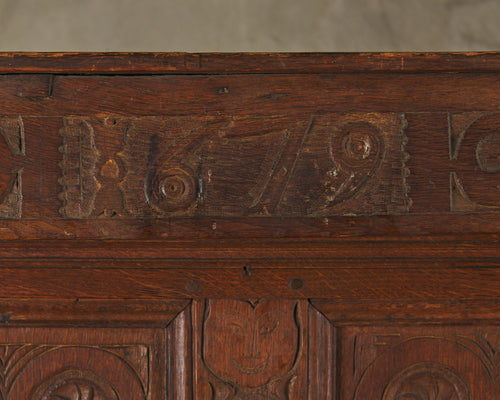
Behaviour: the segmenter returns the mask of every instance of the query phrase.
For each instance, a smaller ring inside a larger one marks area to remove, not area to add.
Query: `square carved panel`
[[[369,399],[384,400],[495,400],[499,398],[500,392],[500,328],[494,325],[486,326],[427,326],[412,326],[347,327],[342,329],[340,355],[341,359],[340,374],[342,378],[339,386],[341,399],[365,400]]]
[[[162,330],[140,329],[94,328],[1,328],[0,333],[0,399],[5,400],[154,400],[163,398],[165,391],[165,363],[164,334]]]

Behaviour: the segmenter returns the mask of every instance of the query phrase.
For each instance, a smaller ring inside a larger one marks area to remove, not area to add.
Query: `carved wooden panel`
[[[64,139],[61,184],[64,189],[60,196],[64,203],[61,213],[67,218],[80,218],[89,216],[154,218],[184,216],[290,216],[295,215],[322,216],[352,214],[390,214],[407,212],[411,204],[407,194],[404,143],[404,116],[396,114],[352,113],[313,116],[309,118],[273,117],[268,118],[188,117],[183,118],[149,117],[128,119],[110,116],[99,120],[95,118],[66,118],[61,133]],[[95,198],[102,185],[99,180],[105,177],[110,185],[116,185],[120,174],[119,163],[124,166],[125,174],[119,184],[126,212],[105,213],[95,209]],[[103,135],[110,134],[110,129],[120,127],[124,138],[123,149],[118,153],[105,157],[97,164],[101,154],[94,144],[95,128]]]
[[[319,113],[264,116],[260,115],[148,116],[102,115],[48,117],[4,117],[4,158],[3,201],[0,205],[0,216],[21,221],[6,221],[0,234],[5,238],[76,237],[135,238],[141,236],[158,238],[209,237],[218,235],[267,236],[290,234],[302,236],[331,237],[339,233],[358,237],[366,234],[367,226],[363,221],[373,221],[369,232],[384,232],[385,224],[395,223],[389,216],[407,217],[396,228],[406,235],[455,232],[457,221],[452,215],[474,212],[477,216],[463,219],[468,231],[495,232],[496,218],[484,214],[497,213],[496,192],[496,128],[498,113],[475,111],[463,113],[402,113],[380,112]],[[431,150],[427,132],[431,129],[438,133]],[[230,221],[245,221],[243,229],[235,230]],[[270,227],[280,227],[276,234]]]
[[[165,391],[164,381],[165,373],[164,344],[161,331],[135,329],[47,328],[1,328],[0,333],[0,399],[5,400],[53,400],[57,399],[74,400],[149,400],[162,398]]]
[[[19,163],[18,156],[25,156],[25,150],[24,127],[22,118],[20,117],[6,117],[0,118],[0,132],[4,142],[0,144],[1,167],[0,174],[0,219],[17,219],[21,218],[22,210],[22,167]]]
[[[340,352],[341,359],[342,381],[340,385],[340,398],[360,400],[360,399],[401,400],[411,399],[434,400],[494,400],[500,397],[500,331],[498,326],[478,326],[456,326],[452,327],[440,326],[399,327],[395,326],[365,327],[350,327],[342,329],[342,346]]]
[[[0,181],[0,237],[7,240],[57,238],[137,240],[296,237],[320,239],[382,237],[446,236],[460,233],[497,234],[500,221],[497,187],[498,109],[495,92],[499,88],[494,74],[421,74],[416,86],[414,74],[376,73],[302,74],[258,74],[237,72],[227,75],[94,75],[86,75],[4,75],[0,80],[2,174]]]
[[[0,53],[0,400],[498,400],[500,396],[500,139],[500,54],[438,54],[288,55],[140,54],[38,55]]]
[[[191,399],[189,393],[193,393],[193,399],[233,400],[254,399],[270,400],[301,399],[333,399],[335,379],[333,374],[325,374],[324,371],[334,371],[335,361],[335,338],[333,326],[304,301],[288,300],[273,300],[251,301],[214,299],[194,302],[191,311],[187,311],[176,319],[169,331],[172,365],[170,378],[173,383],[170,393],[173,399]],[[192,340],[186,339],[192,335]]]

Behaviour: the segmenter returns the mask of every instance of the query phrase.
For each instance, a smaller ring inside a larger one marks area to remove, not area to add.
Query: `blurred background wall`
[[[0,0],[0,51],[225,51],[433,51],[500,50],[500,0]]]

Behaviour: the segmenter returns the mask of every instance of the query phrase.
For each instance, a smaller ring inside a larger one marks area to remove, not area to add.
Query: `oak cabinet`
[[[162,400],[296,400],[491,400],[500,398],[500,55],[496,53],[412,54],[57,54],[2,53],[0,65],[0,400]]]

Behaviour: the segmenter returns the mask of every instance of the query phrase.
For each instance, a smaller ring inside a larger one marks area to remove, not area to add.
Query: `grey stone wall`
[[[435,51],[500,50],[500,0],[0,0],[0,51],[228,51]]]

